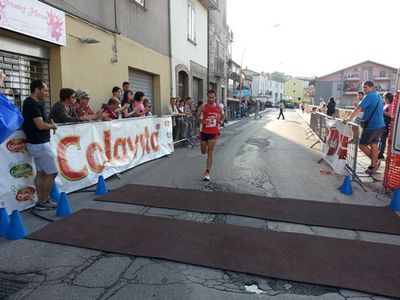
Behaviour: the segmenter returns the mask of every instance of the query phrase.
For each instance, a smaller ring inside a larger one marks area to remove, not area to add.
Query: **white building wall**
[[[258,75],[253,75],[253,77],[251,93],[253,97],[258,97],[260,92],[260,76]]]
[[[196,0],[171,0],[170,8],[171,44],[171,50],[172,84],[172,94],[174,97],[177,93],[176,88],[177,77],[176,79],[175,68],[178,64],[183,64],[190,70],[190,60],[206,68],[207,68],[208,51],[207,46],[207,25],[208,21],[207,16],[207,9]],[[188,3],[194,4],[195,10],[196,43],[193,43],[188,40]]]

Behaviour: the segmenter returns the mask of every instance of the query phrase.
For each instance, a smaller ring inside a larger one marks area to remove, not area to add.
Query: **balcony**
[[[236,82],[240,82],[240,76],[239,74],[235,72],[231,72],[229,76],[229,78]]]
[[[218,10],[219,8],[218,4],[218,0],[199,0],[200,3],[208,10]]]
[[[375,76],[374,79],[376,81],[390,81],[391,79],[392,78],[385,76],[386,77],[381,76],[383,77],[379,76]]]
[[[360,81],[360,77],[348,77],[343,80],[345,81]]]
[[[214,75],[220,77],[225,77],[225,62],[221,58],[215,57],[214,60]]]

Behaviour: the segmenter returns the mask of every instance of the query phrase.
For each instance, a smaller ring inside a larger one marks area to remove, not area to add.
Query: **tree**
[[[286,78],[285,74],[281,72],[276,71],[270,74],[270,79],[276,81],[281,82],[285,82]]]

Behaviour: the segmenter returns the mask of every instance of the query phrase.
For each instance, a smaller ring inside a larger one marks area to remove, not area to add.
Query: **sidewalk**
[[[382,182],[383,181],[386,164],[386,160],[381,160],[381,166],[376,174],[372,175],[369,175],[364,172],[368,167],[370,163],[370,159],[360,150],[358,150],[357,156],[357,164],[356,173],[362,183],[366,184],[370,188],[376,191],[383,191]],[[300,109],[295,110],[302,119],[309,125],[310,123],[310,114],[306,113],[302,113]],[[354,144],[349,144],[349,151],[353,151]]]

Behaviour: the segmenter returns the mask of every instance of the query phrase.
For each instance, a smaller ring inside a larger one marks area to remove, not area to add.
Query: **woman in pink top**
[[[137,117],[144,116],[145,114],[145,110],[143,102],[145,97],[144,93],[140,91],[137,91],[134,96],[134,102],[133,106],[135,110],[135,112],[134,116]]]

